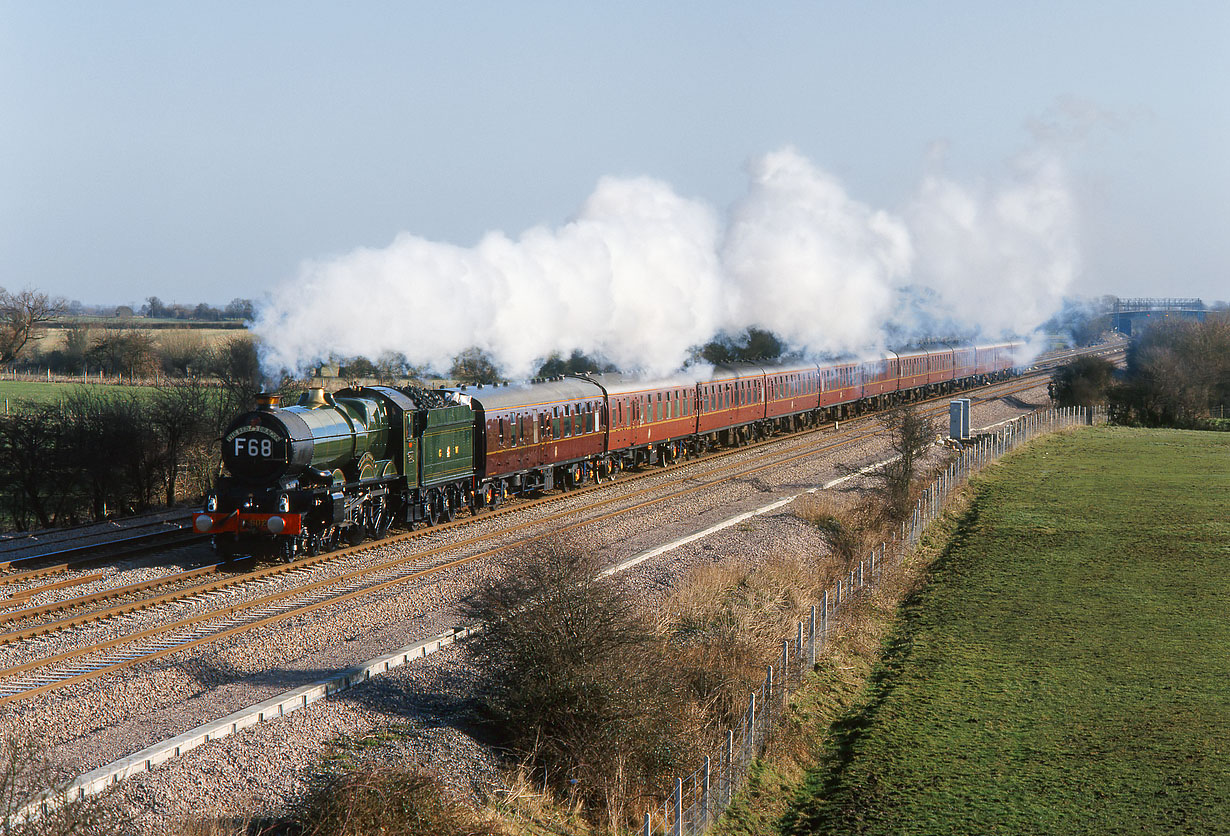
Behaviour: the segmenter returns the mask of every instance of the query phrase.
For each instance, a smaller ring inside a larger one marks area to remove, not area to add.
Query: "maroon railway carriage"
[[[921,390],[928,383],[929,352],[923,351],[897,352],[899,368],[898,385],[899,391],[913,393],[917,390]]]
[[[976,372],[976,350],[974,346],[961,346],[953,349],[953,381],[964,381],[974,376]]]
[[[754,434],[754,424],[765,419],[765,374],[762,368],[755,365],[738,363],[714,365],[707,376],[700,378],[696,385],[700,409],[698,417],[697,431],[705,443],[719,442],[733,447],[751,440]]]
[[[952,348],[944,348],[928,351],[927,372],[927,386],[924,390],[924,394],[934,394],[940,391],[945,385],[953,380],[953,368],[954,362]]]
[[[863,397],[863,384],[861,364],[856,361],[836,361],[832,363],[820,366],[821,391],[819,397],[819,405],[831,419],[845,418],[854,411],[851,406]]]
[[[671,463],[690,450],[697,431],[697,385],[693,380],[680,376],[650,381],[627,375],[615,374],[594,374],[588,376],[606,395],[608,417],[606,459],[599,463],[599,476],[610,466],[625,468],[647,463]]]
[[[897,354],[886,353],[865,359],[859,363],[862,371],[863,387],[862,397],[867,400],[873,410],[885,407],[898,390],[899,364]]]
[[[814,363],[785,366],[765,367],[766,408],[765,418],[784,431],[796,430],[810,423],[818,404],[820,385],[819,369]]]
[[[978,380],[984,382],[1000,379],[1008,376],[1015,367],[1017,362],[1017,355],[1021,350],[1021,343],[1003,343],[986,346],[980,346],[976,348],[976,362],[975,375]]]
[[[558,487],[575,487],[591,474],[595,464],[605,456],[606,440],[605,402],[602,390],[591,381],[579,378],[564,378],[526,384],[450,390],[460,402],[469,404],[475,411],[475,441],[474,464],[477,489],[484,504],[495,502],[508,493],[518,494]]]

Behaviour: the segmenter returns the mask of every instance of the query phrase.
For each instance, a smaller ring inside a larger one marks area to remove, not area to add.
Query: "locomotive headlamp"
[[[289,496],[284,493],[279,495],[277,506],[277,510],[284,513],[290,511],[290,503]]]
[[[207,496],[205,502],[205,511],[216,511],[218,506],[218,498],[216,494],[211,492]]]

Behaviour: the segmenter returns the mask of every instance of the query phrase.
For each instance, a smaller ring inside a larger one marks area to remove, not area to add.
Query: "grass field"
[[[91,391],[100,391],[104,393],[140,391],[153,391],[152,387],[72,383],[62,382],[0,381],[0,410],[6,401],[12,409],[21,401],[36,403],[56,403],[85,384]]]
[[[861,702],[835,726],[835,740],[808,776],[780,827],[786,834],[951,834],[1230,833],[1230,434],[1098,429],[1046,439],[1014,455],[983,475],[972,506],[933,569],[931,582],[911,599]]]

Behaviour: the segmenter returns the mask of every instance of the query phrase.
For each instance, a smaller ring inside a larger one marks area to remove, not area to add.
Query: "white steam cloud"
[[[330,357],[403,355],[412,363],[446,371],[455,355],[474,345],[487,352],[510,378],[528,377],[546,356],[578,350],[628,369],[663,375],[681,367],[694,347],[723,332],[736,335],[751,326],[771,330],[796,350],[812,354],[868,351],[910,336],[961,333],[988,338],[1027,333],[1055,312],[1077,269],[1073,202],[1060,164],[1042,155],[1018,159],[1004,181],[967,187],[937,174],[925,178],[911,204],[899,215],[867,206],[851,198],[839,182],[793,150],[784,148],[751,163],[749,190],[722,222],[713,207],[677,195],[668,185],[648,178],[601,180],[574,220],[554,230],[536,226],[514,239],[497,231],[469,249],[402,233],[385,249],[360,249],[333,260],[309,263],[260,310],[255,330],[262,339],[267,370],[300,370]]]

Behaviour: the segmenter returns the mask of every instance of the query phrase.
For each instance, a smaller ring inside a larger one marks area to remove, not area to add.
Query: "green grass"
[[[92,391],[104,393],[138,391],[144,392],[153,391],[153,387],[141,386],[129,386],[109,384],[89,384],[58,382],[15,381],[0,381],[0,409],[3,409],[3,403],[7,400],[11,409],[17,406],[20,401],[32,403],[56,403],[84,385]]]
[[[921,592],[912,597],[859,706],[839,722],[819,764],[811,770],[781,825],[785,834],[1023,833],[1230,833],[1230,437],[1219,433],[1098,429],[1055,437],[1032,445],[984,474],[970,508]]]

